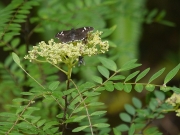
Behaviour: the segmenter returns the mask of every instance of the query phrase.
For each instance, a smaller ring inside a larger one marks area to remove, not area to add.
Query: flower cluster
[[[108,51],[109,45],[107,41],[102,41],[100,37],[100,35],[103,33],[101,32],[97,31],[94,33],[88,33],[86,41],[75,41],[67,43],[57,43],[52,39],[48,41],[48,44],[47,44],[43,41],[38,44],[40,45],[35,46],[34,45],[32,50],[27,53],[30,53],[23,58],[28,59],[30,60],[30,62],[35,61],[39,61],[42,57],[46,61],[56,65],[62,63],[68,64],[75,65],[78,60],[79,56],[90,56],[102,53],[106,53],[104,52]]]
[[[180,104],[180,94],[178,94],[174,93],[171,97],[166,100],[166,103],[168,103],[172,105],[174,107],[178,107]],[[178,108],[175,110],[177,114],[175,115],[180,116],[180,108]]]

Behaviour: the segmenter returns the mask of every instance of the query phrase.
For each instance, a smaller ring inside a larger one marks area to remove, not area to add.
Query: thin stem
[[[27,73],[25,69],[23,69],[23,68],[20,64],[21,69],[31,78],[40,86],[44,89],[46,88],[43,86],[34,78],[28,73]]]
[[[81,101],[82,101],[86,110],[87,116],[90,126],[89,125],[91,132],[91,134],[94,135],[93,131],[92,124],[89,113],[87,107],[87,106],[84,99],[83,99],[82,95],[79,90],[76,84],[71,80],[71,81],[74,85],[76,88],[78,92],[80,97],[81,97]]]
[[[67,91],[70,87],[70,83],[72,71],[72,67],[74,66],[70,65],[68,67],[68,71],[66,75],[67,75]],[[67,120],[66,119],[67,111],[68,104],[67,95],[64,96],[65,107],[64,105],[64,110],[63,121]],[[65,124],[64,122],[63,124],[62,127],[63,125],[62,131],[62,135],[65,135],[66,130],[67,126],[66,122]]]
[[[18,117],[12,126],[5,134],[6,135],[10,134],[10,133],[14,128],[17,124],[19,120],[20,120],[22,116],[30,105],[32,104],[34,100],[40,96],[42,95],[38,95],[38,96],[33,97],[29,102],[18,116]]]

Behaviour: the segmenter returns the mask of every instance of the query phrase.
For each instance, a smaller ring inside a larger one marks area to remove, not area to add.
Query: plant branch
[[[82,96],[82,95],[79,90],[76,84],[71,80],[71,81],[77,90],[79,94],[79,96],[80,96],[82,100],[81,100],[83,103],[86,110],[87,115],[90,126],[89,125],[91,132],[91,134],[94,135],[93,131],[92,124],[89,113],[87,106]]]
[[[34,96],[25,107],[16,120],[12,126],[6,133],[5,135],[8,135],[13,129],[17,124],[18,122],[21,118],[24,113],[27,109],[33,102],[33,100],[34,100],[38,97],[42,95],[37,95],[39,96]]]
[[[67,91],[70,87],[70,82],[72,70],[72,67],[74,66],[70,65],[68,67],[68,72],[66,73],[67,77],[67,89],[66,89]],[[64,98],[65,106],[64,105],[64,110],[63,121],[67,120],[66,119],[67,111],[68,104],[67,95],[66,95],[62,98]],[[65,135],[66,130],[67,126],[66,122],[65,124],[64,122],[63,124],[62,127],[63,125],[62,130],[62,135]]]

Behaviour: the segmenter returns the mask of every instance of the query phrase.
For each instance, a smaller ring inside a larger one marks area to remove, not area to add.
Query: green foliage
[[[162,119],[167,111],[172,107],[166,103],[165,102],[165,96],[163,92],[158,91],[154,91],[154,97],[151,97],[151,98],[147,107],[143,108],[142,109],[142,104],[140,100],[136,98],[133,98],[132,103],[135,106],[129,105],[131,104],[126,104],[125,107],[126,112],[120,113],[120,119],[125,122],[130,124],[122,124],[118,126],[115,128],[114,133],[119,131],[120,132],[128,131],[128,134],[140,134],[140,133],[149,135],[152,134],[162,134],[155,125],[151,124],[157,119]]]
[[[169,26],[173,27],[176,25],[172,22],[170,22],[166,20],[164,20],[165,14],[166,16],[166,11],[163,10],[158,13],[158,9],[154,8],[156,9],[154,9],[151,11],[149,13],[146,17],[145,20],[146,23],[158,22],[158,23]]]
[[[25,55],[36,42],[40,42],[42,37],[45,39],[54,38],[55,33],[59,31],[83,26],[92,26],[97,30],[104,30],[103,38],[108,38],[116,28],[116,24],[109,28],[105,28],[107,21],[118,16],[118,12],[114,12],[113,6],[117,11],[119,4],[122,8],[121,13],[126,13],[121,16],[127,22],[131,22],[127,17],[128,11],[135,11],[130,9],[136,9],[136,5],[126,7],[126,3],[120,2],[117,0],[107,0],[103,1],[99,0],[70,1],[44,0],[30,0],[26,1],[22,0],[13,0],[7,6],[0,10],[0,45],[4,51],[8,51],[13,52],[0,65],[1,82],[0,89],[1,98],[0,103],[5,104],[1,109],[0,118],[0,134],[12,134],[16,135],[27,134],[65,134],[70,125],[71,133],[76,132],[87,134],[92,134],[105,135],[113,132],[117,135],[121,135],[121,132],[128,131],[128,134],[134,134],[140,130],[147,134],[161,134],[156,127],[146,127],[150,124],[145,122],[163,118],[164,114],[169,111],[164,111],[173,108],[165,102],[166,98],[164,92],[171,90],[176,93],[180,93],[180,88],[169,86],[167,85],[175,76],[179,72],[180,64],[179,64],[167,74],[164,80],[164,84],[153,84],[152,82],[160,77],[165,70],[164,68],[153,74],[147,82],[143,82],[150,70],[150,67],[140,72],[138,68],[142,64],[136,63],[137,59],[128,60],[124,65],[120,66],[115,62],[117,55],[111,56],[112,50],[109,54],[109,59],[104,55],[93,58],[87,58],[87,65],[93,61],[93,67],[88,70],[83,67],[74,67],[70,68],[63,65],[56,66],[49,63],[28,62],[23,59]],[[108,120],[105,116],[107,112],[105,104],[98,100],[102,92],[122,91],[129,93],[134,90],[140,93],[144,90],[155,93],[146,108],[143,108],[142,102],[137,98],[132,98],[132,105],[126,104],[124,105],[126,112],[119,114],[121,120],[127,124],[121,124],[117,127],[111,129]],[[171,23],[163,20],[165,13],[163,10],[158,16],[156,9],[142,19],[148,23],[152,22],[154,17],[156,21],[165,24],[172,25]],[[80,73],[88,78],[77,79],[73,75]],[[97,73],[93,73],[92,76],[87,75],[89,70],[91,74],[94,67]],[[61,70],[67,70],[69,74],[62,75]],[[116,44],[111,41],[109,41],[111,47],[116,47]],[[39,35],[36,38],[31,36],[35,34]],[[139,15],[143,18],[143,13]],[[71,127],[72,123],[76,127]],[[132,35],[136,34],[134,30]],[[133,13],[133,17],[137,19]],[[154,90],[158,89],[162,91]]]

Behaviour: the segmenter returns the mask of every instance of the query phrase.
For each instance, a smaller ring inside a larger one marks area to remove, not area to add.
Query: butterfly
[[[87,37],[88,32],[90,32],[94,30],[94,28],[92,27],[81,27],[83,28],[74,29],[63,31],[61,31],[54,36],[59,39],[62,43],[66,43],[76,41],[80,41],[86,39]]]

